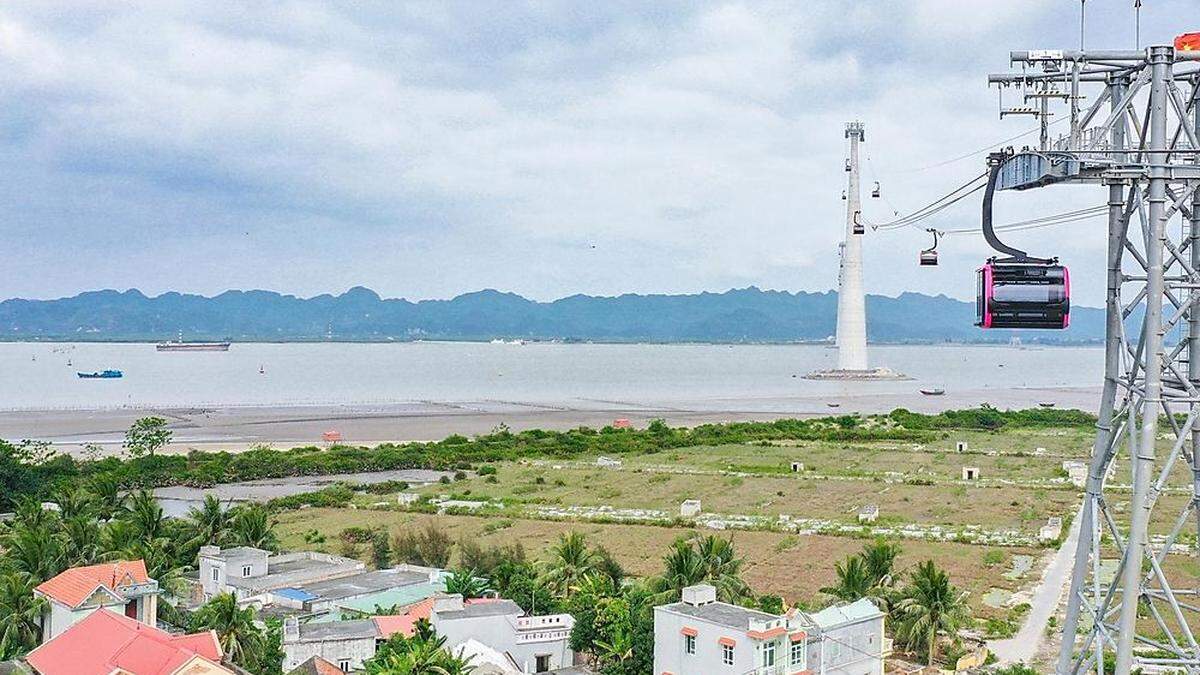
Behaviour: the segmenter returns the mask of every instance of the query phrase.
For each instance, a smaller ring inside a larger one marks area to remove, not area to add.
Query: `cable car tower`
[[[1127,675],[1137,667],[1200,673],[1200,584],[1184,560],[1200,547],[1200,289],[1200,61],[1200,34],[1179,37],[1175,45],[1127,51],[1017,51],[1010,58],[1022,72],[989,76],[989,83],[1049,94],[1055,82],[1070,92],[1070,132],[1046,147],[1009,153],[1000,159],[996,190],[1024,190],[1059,184],[1104,185],[1108,199],[1105,368],[1097,428],[1083,502],[1057,673],[1105,672],[1105,654],[1115,655],[1115,675]],[[1085,87],[1093,95],[1085,110],[1079,106]]]
[[[859,146],[865,139],[865,129],[862,121],[846,122],[844,135],[849,142],[849,155],[845,162],[845,170],[848,174],[847,189],[842,192],[842,199],[846,201],[846,225],[844,241],[838,246],[840,254],[836,343],[838,351],[837,369],[818,371],[804,376],[808,379],[835,380],[892,380],[909,378],[889,368],[869,368],[867,353],[866,314],[863,275],[862,241],[865,229],[861,205]],[[872,190],[873,197],[880,197],[880,188],[877,181]]]

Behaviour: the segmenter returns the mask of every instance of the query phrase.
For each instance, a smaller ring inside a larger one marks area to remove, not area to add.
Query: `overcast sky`
[[[781,290],[827,290],[836,283],[836,245],[843,231],[843,122],[860,118],[866,126],[864,181],[880,180],[886,199],[866,200],[866,214],[876,222],[921,206],[983,170],[983,155],[942,163],[1034,127],[1032,118],[997,118],[996,90],[986,87],[986,74],[1007,70],[1009,49],[1077,47],[1079,4],[1076,0],[938,0],[739,2],[393,2],[71,2],[0,3],[0,297],[52,298],[98,288],[215,293],[231,288],[263,288],[308,296],[365,284],[386,297],[439,298],[491,287],[545,300],[572,294],[681,293],[752,285]],[[894,295],[909,290],[968,297],[985,247],[976,237],[946,241],[938,269],[916,268],[922,232],[872,233],[865,241],[868,292]],[[1103,271],[1103,222],[1095,221],[1014,236],[1032,252],[1059,255],[1071,266],[1078,299],[1099,305]],[[1040,195],[1003,195],[1000,222],[1104,202],[1102,188],[1060,187]],[[1133,47],[1132,0],[1087,0],[1088,47]],[[1200,29],[1198,0],[1143,0],[1142,42],[1168,42],[1179,32]],[[943,228],[971,226],[979,220],[977,198],[945,212],[933,224]]]

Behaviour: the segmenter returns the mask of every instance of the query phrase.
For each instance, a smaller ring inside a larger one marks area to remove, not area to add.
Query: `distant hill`
[[[484,340],[499,338],[545,340],[683,342],[808,342],[824,340],[835,333],[837,296],[834,292],[821,293],[766,291],[753,287],[688,295],[623,295],[615,297],[576,295],[544,303],[491,289],[443,300],[384,299],[369,289],[356,287],[343,294],[303,298],[266,291],[227,291],[212,298],[171,292],[150,298],[138,291],[101,290],[55,300],[12,299],[0,302],[0,340],[135,341],[174,338],[180,330],[188,340],[281,341],[333,340],[360,341],[433,339]],[[906,293],[897,297],[867,296],[869,338],[876,342],[1007,342],[1016,332],[975,329],[973,304],[945,297]],[[1075,307],[1069,331],[1022,331],[1019,336],[1026,342],[1094,342],[1103,338],[1104,316],[1101,309]]]

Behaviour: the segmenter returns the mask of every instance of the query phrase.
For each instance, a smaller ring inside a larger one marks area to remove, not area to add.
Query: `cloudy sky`
[[[214,293],[230,288],[265,288],[307,296],[365,284],[387,297],[440,298],[491,286],[543,300],[571,294],[678,293],[754,285],[781,290],[826,290],[836,279],[836,245],[843,227],[843,122],[860,118],[867,126],[865,181],[881,181],[886,199],[867,201],[866,214],[876,221],[917,208],[982,171],[982,155],[950,160],[1034,127],[1031,118],[998,119],[996,91],[986,86],[986,73],[1006,71],[1009,49],[1078,46],[1078,2],[1070,0],[938,0],[739,2],[624,1],[498,2],[110,2],[74,1],[0,3],[0,297],[51,298],[97,288]],[[974,237],[946,241],[938,269],[916,268],[922,232],[874,233],[866,241],[868,291],[893,295],[910,289],[967,298],[984,245]],[[1024,234],[1018,242],[1072,264],[1077,294],[1091,305],[1101,301],[1103,224],[1095,221]],[[1086,41],[1090,47],[1133,47],[1132,0],[1088,0]],[[1000,221],[1104,202],[1099,189],[1061,187],[1044,196],[1005,195]],[[1142,42],[1169,42],[1196,13],[1197,0],[1144,0]],[[944,212],[934,224],[946,229],[978,223],[978,200]]]

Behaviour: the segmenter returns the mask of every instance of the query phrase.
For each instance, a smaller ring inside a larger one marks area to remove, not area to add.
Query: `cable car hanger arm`
[[[1026,262],[1046,264],[1052,264],[1056,259],[1036,258],[1028,255],[1025,251],[1010,246],[1001,241],[994,230],[993,213],[993,207],[994,195],[999,178],[1001,169],[1010,155],[1006,153],[992,153],[988,159],[989,169],[988,178],[982,202],[982,231],[986,241],[994,250],[1011,256],[1011,262]]]

